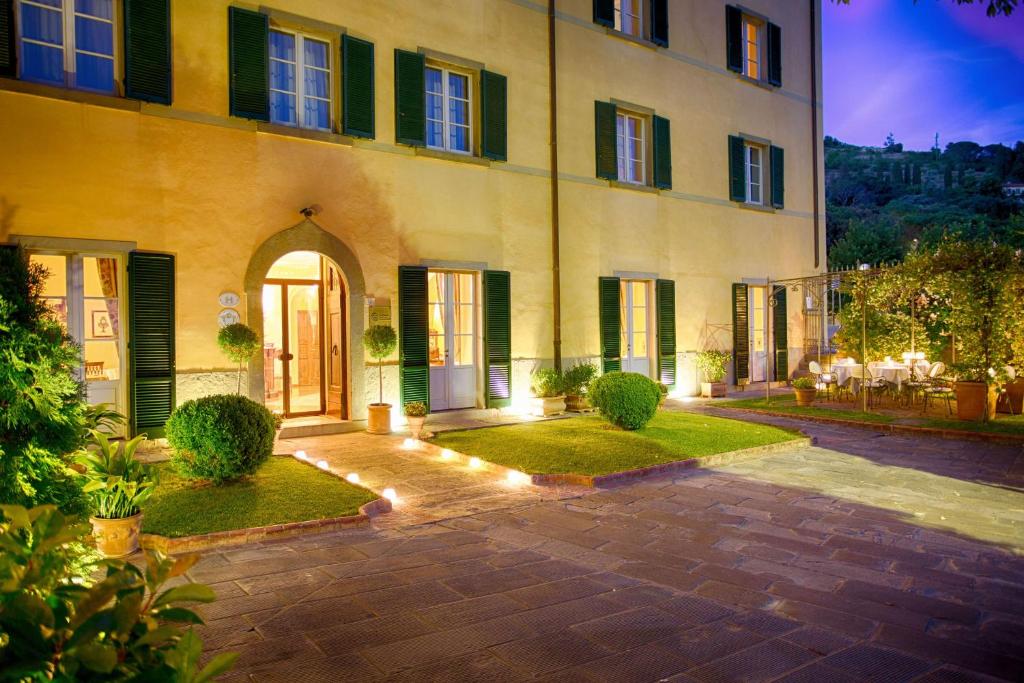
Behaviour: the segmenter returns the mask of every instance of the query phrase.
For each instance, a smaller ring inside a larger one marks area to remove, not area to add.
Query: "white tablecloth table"
[[[831,372],[835,377],[837,386],[845,386],[854,377],[859,377],[862,373],[862,365],[855,363],[838,363],[832,366]],[[853,386],[857,388],[858,382],[855,382]]]
[[[883,378],[887,383],[896,385],[897,389],[901,388],[902,383],[908,381],[911,376],[911,372],[909,368],[903,365],[895,364],[869,364],[869,371],[873,378]]]

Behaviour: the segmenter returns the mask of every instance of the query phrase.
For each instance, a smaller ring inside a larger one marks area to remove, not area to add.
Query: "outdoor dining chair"
[[[998,403],[1005,406],[1011,417],[1014,413],[1013,406],[1013,401],[1011,401],[1010,396],[1005,387],[1003,387],[998,398]],[[1014,367],[1010,366],[1005,366],[1004,371],[1007,377],[1007,382],[1012,384],[1016,379],[1016,371]]]
[[[876,400],[880,400],[880,396],[886,392],[888,384],[884,378],[878,377],[874,377],[870,370],[863,364],[859,367],[854,369],[851,373],[850,384],[857,380],[860,384],[860,390],[868,392],[868,404],[870,408]]]
[[[912,369],[912,375],[911,379],[903,383],[908,395],[909,406],[913,406],[920,394],[922,398],[924,393],[930,385],[928,377],[924,368],[920,365],[915,365]]]
[[[830,400],[830,387],[836,384],[836,379],[833,374],[824,372],[818,362],[811,360],[808,365],[810,373],[815,377],[815,384],[819,392],[824,388],[826,399]]]
[[[923,413],[927,413],[928,403],[930,399],[945,400],[947,408],[948,415],[952,415],[951,401],[952,401],[954,390],[951,382],[943,376],[945,372],[946,367],[944,363],[940,361],[933,364],[929,370],[928,375],[928,382],[929,386],[924,390],[924,396]]]

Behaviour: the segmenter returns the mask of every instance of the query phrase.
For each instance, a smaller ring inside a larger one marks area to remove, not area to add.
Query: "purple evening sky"
[[[823,73],[825,133],[854,144],[881,146],[889,130],[911,150],[928,150],[937,131],[941,147],[952,141],[969,140],[984,144],[1024,141],[1024,5],[1010,17],[987,18],[983,3],[958,7],[953,0],[851,0],[849,6],[823,0]]]

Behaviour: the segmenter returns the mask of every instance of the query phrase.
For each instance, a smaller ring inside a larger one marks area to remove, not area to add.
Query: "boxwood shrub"
[[[279,419],[263,405],[246,397],[237,395],[214,395],[185,402],[174,411],[167,424],[167,440],[174,450],[172,461],[177,470],[187,477],[209,480],[218,484],[255,473],[271,454]]]
[[[598,408],[606,419],[625,430],[636,430],[641,428],[652,419],[657,410],[661,394],[658,384],[646,376],[637,373],[611,372],[603,375],[592,383],[589,394],[591,403]]]

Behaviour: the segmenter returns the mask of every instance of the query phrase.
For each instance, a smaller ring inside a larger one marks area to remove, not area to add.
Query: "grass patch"
[[[357,514],[360,506],[376,498],[376,494],[288,457],[274,456],[269,459],[255,475],[239,481],[219,486],[184,478],[176,472],[170,463],[159,463],[160,483],[144,510],[143,531],[171,537],[188,536],[213,532]]]
[[[763,398],[737,399],[712,403],[715,407],[740,408],[756,410],[766,410],[788,414],[841,419],[846,419],[879,424],[888,424],[894,421],[893,416],[871,413],[864,413],[858,410],[837,409],[811,406],[796,406],[795,398],[788,396],[772,397],[770,404]]]
[[[999,414],[995,420],[987,423],[980,423],[960,421],[955,419],[929,419],[923,422],[923,426],[954,431],[964,431],[980,433],[1007,434],[1024,435],[1024,416],[1018,415],[1011,416],[1006,414]]]
[[[485,429],[443,432],[433,440],[437,445],[480,457],[484,460],[532,474],[574,473],[595,476],[791,440],[800,437],[793,432],[776,427],[690,413],[659,411],[645,428],[633,432],[617,429],[598,415]]]

